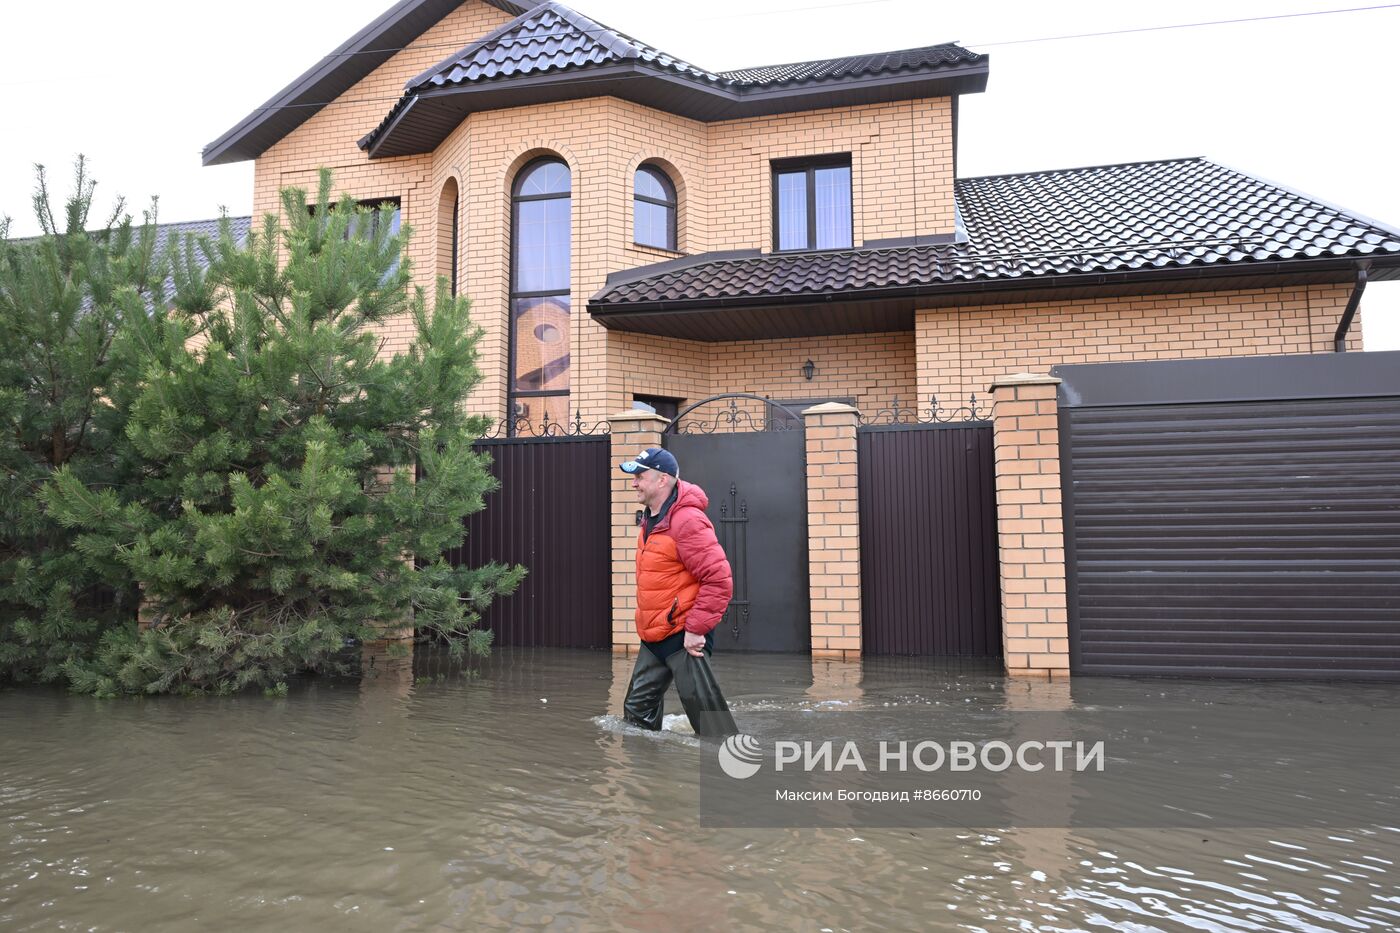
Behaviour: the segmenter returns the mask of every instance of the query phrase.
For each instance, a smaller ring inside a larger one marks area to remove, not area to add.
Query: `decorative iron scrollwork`
[[[936,396],[930,396],[928,408],[922,409],[902,407],[897,396],[892,399],[891,407],[878,410],[871,415],[861,415],[859,422],[864,425],[923,424],[988,421],[991,413],[983,407],[976,394],[972,394],[967,405],[950,408],[942,408]]]
[[[718,538],[731,564],[734,592],[721,623],[727,620],[733,637],[737,641],[747,627],[749,618],[749,602],[747,544],[747,500],[738,496],[737,483],[731,481],[727,500],[719,503],[719,519]]]
[[[566,423],[551,421],[547,413],[539,421],[523,416],[518,416],[512,419],[501,419],[493,423],[489,429],[480,435],[484,439],[495,439],[512,437],[527,438],[551,438],[605,436],[610,434],[610,426],[607,421],[585,422],[580,411],[576,411],[574,418]]]
[[[802,416],[786,406],[767,397],[746,393],[730,393],[711,397],[689,406],[680,412],[664,433],[671,434],[697,434],[799,431],[804,428]],[[692,416],[692,412],[717,402],[728,403],[708,419]],[[757,406],[740,406],[740,400],[756,401]]]

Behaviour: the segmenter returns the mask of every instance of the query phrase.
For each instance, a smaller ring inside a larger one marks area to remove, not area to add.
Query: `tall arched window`
[[[569,166],[555,157],[530,162],[518,175],[513,189],[510,306],[510,384],[508,390],[508,408],[513,420],[520,417],[537,426],[546,420],[563,425],[568,422],[570,347],[571,210],[571,180]]]
[[[641,165],[634,175],[634,242],[640,245],[649,246],[673,251],[677,249],[676,221],[677,199],[675,187],[663,171],[652,165]]]

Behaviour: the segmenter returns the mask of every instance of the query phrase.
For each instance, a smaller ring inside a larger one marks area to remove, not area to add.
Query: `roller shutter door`
[[[1400,679],[1400,397],[1197,402],[1061,408],[1068,543],[1072,668],[1081,673],[1323,677]]]

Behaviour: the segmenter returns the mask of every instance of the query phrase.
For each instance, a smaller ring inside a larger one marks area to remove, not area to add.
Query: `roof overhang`
[[[410,92],[399,102],[385,124],[359,141],[372,159],[432,152],[470,113],[588,98],[615,97],[705,123],[831,108],[950,96],[985,91],[989,69],[986,61],[918,73],[820,81],[775,87],[724,87],[657,68],[643,61],[587,66],[533,76],[510,77]]]
[[[203,165],[217,165],[255,159],[347,90],[460,6],[463,0],[401,0],[205,148],[203,154]],[[515,17],[536,6],[540,0],[482,0]]]
[[[1322,284],[1352,284],[1359,262],[1371,262],[1370,281],[1400,279],[1400,256],[1242,263],[1233,268],[1209,267],[1134,270],[1112,273],[1077,274],[863,289],[825,294],[761,295],[732,298],[639,302],[609,307],[589,301],[590,316],[610,330],[710,342],[912,331],[915,311],[925,309],[1219,291],[1237,291]]]

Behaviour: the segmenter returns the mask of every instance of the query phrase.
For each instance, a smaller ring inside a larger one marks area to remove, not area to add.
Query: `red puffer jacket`
[[[733,594],[733,583],[731,569],[705,510],[709,499],[699,486],[680,480],[676,501],[648,536],[644,526],[639,531],[636,564],[637,596],[636,626],[641,640],[649,642],[660,641],[683,628],[693,633],[704,635],[718,624]]]

